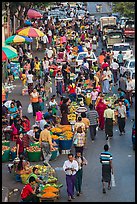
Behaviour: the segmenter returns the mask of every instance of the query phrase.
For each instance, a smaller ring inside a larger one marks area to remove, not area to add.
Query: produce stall
[[[3,145],[2,146],[2,162],[8,162],[10,158],[10,147]]]
[[[31,147],[27,147],[26,150],[28,156],[28,160],[31,162],[36,162],[40,161],[41,155],[41,148],[37,146],[29,146]]]
[[[52,139],[56,142],[58,143],[59,149],[62,154],[65,153],[66,153],[70,152],[72,144],[73,134],[72,130],[71,125],[57,125],[59,126],[51,129],[52,135]]]

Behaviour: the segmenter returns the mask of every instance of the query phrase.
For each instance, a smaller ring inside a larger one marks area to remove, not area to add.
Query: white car
[[[132,57],[133,57],[133,49],[132,51],[131,47],[129,43],[115,43],[112,48],[113,58],[117,60],[117,57],[119,53],[119,51],[122,51],[124,61],[125,60],[126,60]]]
[[[88,52],[81,52],[77,55],[76,62],[79,64],[77,65],[82,65],[83,61],[83,59],[87,57],[88,56]],[[90,58],[86,60],[92,61],[92,63],[95,62],[97,62],[97,58],[94,53],[94,52],[91,51],[90,56]]]
[[[123,74],[124,74],[125,71],[128,71],[135,72],[135,58],[131,58],[127,60],[126,60],[123,66],[120,67],[120,73]]]
[[[132,93],[135,94],[135,70],[134,72],[130,71],[125,71],[123,75],[124,78],[127,78],[127,76],[130,76],[132,80],[133,89]]]

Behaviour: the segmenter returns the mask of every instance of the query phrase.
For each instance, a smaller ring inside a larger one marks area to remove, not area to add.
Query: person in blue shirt
[[[109,148],[108,144],[105,144],[104,146],[104,150],[105,151],[101,152],[100,157],[100,162],[102,165],[102,179],[103,189],[103,193],[106,193],[105,184],[106,181],[108,184],[108,190],[112,189],[111,188],[111,184],[110,186],[111,180],[111,173],[113,174],[112,159],[112,155],[109,151],[108,152]]]
[[[128,118],[130,115],[130,111],[129,113],[130,108],[130,104],[128,100],[129,99],[127,99],[123,96],[120,97],[120,98],[123,102],[126,107],[126,113]]]
[[[53,116],[52,112],[52,108],[48,108],[48,111],[44,113],[44,120],[45,118],[46,122],[50,122],[51,124],[55,124],[56,122],[56,117]]]
[[[10,115],[10,124],[11,126],[14,120],[17,116],[19,113],[17,106],[16,107],[14,102],[11,102],[11,104],[9,108],[8,107],[8,112]]]
[[[122,97],[126,97],[126,95],[121,89],[121,88],[116,89],[118,90],[118,94],[119,98]]]
[[[81,43],[79,43],[78,48],[78,53],[83,52],[84,52],[83,48]]]

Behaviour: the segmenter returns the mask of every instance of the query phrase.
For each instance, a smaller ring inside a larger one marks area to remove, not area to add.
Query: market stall
[[[57,125],[59,126],[51,129],[52,135],[53,142],[54,141],[58,144],[59,150],[62,154],[65,153],[69,153],[71,149],[72,143],[73,134],[71,125]]]

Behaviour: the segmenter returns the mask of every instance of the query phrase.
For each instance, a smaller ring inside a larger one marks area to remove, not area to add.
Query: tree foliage
[[[113,12],[119,12],[122,16],[127,17],[133,19],[135,18],[135,2],[115,2],[113,6]]]
[[[41,6],[46,7],[51,3],[47,2],[2,2],[2,9],[5,9],[6,11],[7,7],[7,3],[9,3],[10,15],[11,19],[13,16],[17,16],[15,17],[19,20],[24,20],[24,19],[27,15],[27,13],[30,8],[34,8],[35,6],[39,7]]]

